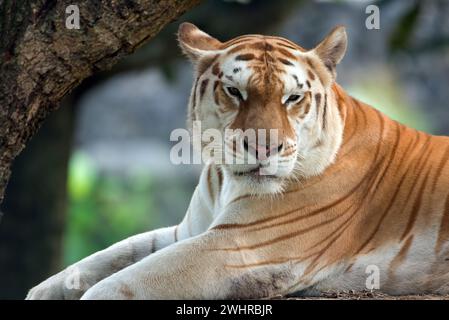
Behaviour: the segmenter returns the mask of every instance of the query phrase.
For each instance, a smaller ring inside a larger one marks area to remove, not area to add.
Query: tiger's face
[[[336,65],[342,58],[346,49],[346,34],[343,27],[335,28],[315,49],[308,51],[283,38],[257,35],[242,36],[223,43],[200,30],[192,24],[184,23],[179,28],[179,45],[195,65],[195,78],[190,99],[188,115],[188,124],[190,128],[196,121],[200,121],[202,133],[209,129],[217,129],[223,133],[221,141],[213,141],[222,147],[221,159],[224,167],[231,176],[247,187],[254,193],[276,193],[282,191],[287,180],[304,178],[321,173],[334,159],[341,142],[342,124],[332,89],[336,74],[335,69]]]

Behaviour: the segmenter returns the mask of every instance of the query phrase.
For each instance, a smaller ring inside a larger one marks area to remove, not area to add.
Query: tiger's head
[[[223,167],[232,177],[256,194],[275,193],[282,191],[287,181],[302,179],[322,173],[334,160],[342,141],[343,127],[333,88],[336,76],[335,67],[341,60],[346,50],[347,38],[344,27],[339,26],[332,30],[327,37],[312,50],[306,50],[284,38],[259,35],[244,35],[226,42],[221,42],[189,23],[182,23],[179,29],[178,36],[181,48],[194,64],[195,78],[191,94],[188,112],[188,125],[190,129],[195,121],[200,121],[202,133],[208,129],[217,129],[224,134],[221,143],[223,150],[221,157],[225,159],[234,159],[232,163],[225,160]],[[254,135],[245,133],[252,130]],[[238,159],[245,159],[242,164]]]

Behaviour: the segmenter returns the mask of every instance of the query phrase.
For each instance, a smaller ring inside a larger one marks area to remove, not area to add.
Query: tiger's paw
[[[131,300],[136,299],[136,293],[125,283],[106,278],[95,285],[86,292],[81,298],[81,300]]]
[[[87,280],[89,278],[77,271],[75,271],[69,268],[49,278],[31,289],[26,297],[26,300],[78,300],[87,290],[91,286]]]

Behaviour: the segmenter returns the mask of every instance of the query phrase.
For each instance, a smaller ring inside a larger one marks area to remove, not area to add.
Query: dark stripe
[[[261,242],[251,245],[234,248],[224,248],[220,250],[224,251],[230,251],[251,250],[256,249],[262,247],[273,244],[278,242],[287,240],[307,233],[338,219],[341,216],[337,216],[333,218],[325,221],[324,221],[303,229],[280,236],[271,239],[266,241]],[[260,227],[257,231],[262,229]]]
[[[410,235],[407,239],[400,251],[399,254],[402,258],[406,258],[405,257],[413,241],[414,236],[412,235]]]
[[[366,174],[362,179],[358,185],[353,189],[345,197],[341,198],[327,206],[316,211],[313,211],[305,216],[295,217],[291,219],[266,226],[258,229],[259,230],[270,228],[295,222],[297,222],[303,219],[312,217],[316,215],[326,211],[336,206],[341,204],[348,199],[366,182],[368,186],[373,179],[375,173],[379,167],[378,164],[371,173],[370,175]],[[363,203],[362,201],[359,208],[359,210]],[[363,197],[363,199],[365,198],[367,197]]]
[[[306,80],[307,87],[310,89],[311,87],[310,81],[308,80]]]
[[[197,69],[198,71],[198,78],[200,78],[214,63],[218,58],[219,56],[218,54],[210,58],[205,58],[202,60],[200,62]]]
[[[321,103],[321,95],[320,93],[316,93],[314,97],[315,97],[316,105],[317,108],[319,108]]]
[[[402,188],[402,184],[403,184],[407,175],[405,174],[404,174],[401,179],[401,180],[392,197],[387,207],[382,214],[374,230],[373,231],[357,250],[356,253],[357,254],[361,252],[375,236],[379,230],[382,223],[385,218],[390,211],[394,204]]]
[[[220,71],[219,63],[215,63],[212,69],[212,73],[215,75],[217,75],[221,72]]]
[[[300,49],[295,47],[288,44],[285,44],[281,42],[277,42],[277,45],[279,45],[289,49],[295,50],[299,51],[297,50],[301,51]]]
[[[239,265],[225,265],[225,267],[230,268],[247,268],[266,265],[279,264],[287,262],[301,261],[310,258],[316,254],[317,253],[315,253],[307,255],[290,257],[280,257],[276,259],[262,261],[258,262]]]
[[[359,248],[356,252],[356,254],[360,253],[374,237],[377,233],[378,232],[383,221],[390,211],[394,204],[399,193],[402,189],[402,186],[406,179],[412,162],[410,162],[404,170],[404,174],[402,176],[397,188],[386,209],[383,213],[376,227],[369,237],[367,239]],[[412,185],[416,185],[416,178],[414,182]],[[425,164],[428,158],[427,156],[427,159],[424,161],[424,165]],[[418,171],[414,170],[414,172],[420,172],[418,169]],[[407,200],[409,198],[410,194],[407,196]],[[421,157],[420,162],[422,159]]]
[[[294,56],[290,51],[289,51],[285,49],[281,48],[277,48],[277,52],[278,52],[287,57],[288,58],[295,60],[296,60],[295,54]]]
[[[439,230],[437,243],[436,250],[438,252],[439,252],[443,244],[443,242],[449,238],[449,196],[447,196],[445,206],[443,213]]]
[[[389,203],[386,209],[383,213],[375,229],[363,244],[359,248],[356,252],[357,253],[361,252],[365,247],[374,237],[377,233],[380,228],[380,226],[387,215],[393,206],[404,182],[407,176],[407,169],[401,179],[399,185]],[[380,129],[378,146],[376,152],[375,159],[377,159],[380,152],[380,148],[384,130],[384,121],[380,113],[381,112],[376,112],[380,120]],[[384,170],[382,176],[388,170],[389,164]],[[408,168],[410,166],[409,162]]]
[[[292,75],[292,76],[294,79],[298,87],[302,88],[302,84],[299,83],[299,80],[297,76],[296,75]]]
[[[396,129],[395,142],[392,148],[390,149],[389,160],[386,165],[382,172],[380,172],[372,184],[371,189],[371,190],[375,191],[380,183],[384,181],[384,178],[389,169],[394,161],[397,149],[398,149],[399,144],[401,135],[401,130],[402,126],[401,126],[396,123]]]
[[[242,195],[237,197],[230,202],[230,204],[237,202],[244,199],[252,197],[251,196],[251,194],[244,194],[246,195]]]
[[[408,144],[406,149],[401,158],[398,162],[399,163],[403,165],[405,161],[406,157],[410,155],[411,150],[415,150],[417,144],[419,140],[419,135],[418,131],[414,131],[416,132],[413,139],[410,139],[410,143]]]
[[[415,223],[416,222],[419,211],[421,210],[424,193],[425,187],[426,187],[429,176],[429,172],[431,171],[431,167],[430,167],[421,185],[417,194],[417,197],[413,204],[411,214],[410,214],[408,222],[400,239],[402,240],[408,235]],[[408,198],[407,201],[408,203]]]
[[[275,264],[279,264],[295,260],[295,258],[291,257],[282,257],[276,259],[268,260],[252,263],[237,265],[225,265],[225,268],[233,268],[237,269],[244,268],[248,268],[260,266],[270,265]]]
[[[281,37],[271,36],[266,36],[266,38],[276,40],[276,43],[282,46],[287,47],[291,49],[293,49],[297,51],[305,51],[304,49],[299,46],[295,43],[287,39]]]
[[[358,131],[359,123],[359,118],[358,113],[360,112],[364,114],[364,110],[362,109],[358,110],[360,109],[355,110],[355,108],[351,105],[352,106],[348,106],[347,111],[348,112],[347,115],[349,119],[349,113],[354,116],[350,119],[353,119],[354,123],[353,126],[353,130],[351,130],[351,133],[345,136],[344,137],[345,141],[346,144],[350,142],[354,136]],[[338,102],[340,104],[344,103],[339,99]]]
[[[227,55],[230,55],[236,52],[247,49],[248,48],[248,44],[241,44],[231,49],[227,52]]]
[[[213,166],[209,166],[207,174],[207,182],[208,192],[210,196],[210,197],[212,200],[214,199],[212,187],[211,174],[211,167]]]
[[[294,153],[295,151],[295,149],[293,148],[287,148],[282,155],[283,157],[287,157]]]
[[[151,240],[151,247],[150,254],[154,253],[155,252],[156,252],[155,236],[153,236]]]
[[[299,221],[295,219],[290,219],[287,223],[286,221],[277,223],[271,225],[263,226],[255,228],[250,229],[249,231],[259,231],[268,229],[282,225],[288,224],[292,222],[292,220],[295,222]],[[348,209],[343,211],[344,212],[340,215],[336,215],[335,217],[320,223],[316,225],[318,226],[322,226],[332,222],[339,219],[347,213],[349,208],[353,207],[353,203]],[[347,221],[351,219],[351,217],[355,214],[357,210],[355,210],[349,219],[345,220],[335,231],[334,229],[334,233],[338,231],[342,226],[346,224]],[[318,243],[313,246],[308,248],[307,250],[308,250],[312,249],[318,245],[320,244]],[[322,240],[321,242],[326,241],[329,236]],[[308,218],[308,215],[307,217],[304,218]]]
[[[202,99],[205,93],[209,80],[210,79],[205,79],[201,82],[200,91],[200,99]]]
[[[262,52],[266,51],[266,49],[265,42],[258,41],[258,42],[253,43],[248,45],[249,48],[255,50],[260,51],[264,51]]]
[[[311,104],[309,102],[305,105],[303,113],[299,116],[300,119],[304,119],[307,115],[309,113]]]
[[[312,272],[317,265],[321,262],[320,258],[336,241],[342,235],[344,231],[344,229],[343,229],[332,238],[329,242],[319,253],[311,262],[306,269],[303,274],[303,277],[307,275]],[[324,265],[320,270],[324,268],[324,267],[328,265]]]
[[[357,108],[356,110],[363,111],[364,109],[363,110],[362,106],[358,100],[354,98],[352,98],[352,102],[356,104]],[[362,112],[363,118],[364,120],[364,124],[365,126],[368,125],[368,120],[366,116],[366,113],[364,112]]]
[[[366,174],[353,189],[350,190],[346,195],[339,199],[321,208],[315,210],[305,215],[300,216],[296,217],[260,228],[257,230],[265,229],[300,221],[304,219],[313,217],[322,213],[342,203],[354,195],[357,190],[366,182],[372,179],[372,175]],[[245,228],[255,226],[266,222],[270,222],[293,214],[302,211],[307,207],[301,207],[283,213],[274,217],[267,218],[244,224],[228,224],[218,225],[212,229],[234,229]],[[376,172],[377,167],[372,171]]]
[[[198,77],[195,81],[193,92],[193,94],[192,101],[193,99],[192,106],[192,110],[193,112],[196,106],[196,96],[197,88],[199,80],[199,79]]]
[[[438,166],[435,175],[434,182],[432,188],[432,194],[436,189],[436,187],[442,172],[445,167],[446,164],[449,160],[449,148],[446,148],[446,150],[443,156],[441,161]]]
[[[253,54],[247,53],[249,54],[244,54],[236,56],[235,60],[240,61],[246,61],[251,60],[255,58],[254,54]]]
[[[237,44],[245,42],[260,40],[260,37],[259,37],[252,35],[247,35],[245,36],[240,36],[229,41],[225,43],[222,47],[222,49],[225,49]]]
[[[218,95],[217,88],[219,84],[219,81],[215,81],[213,87],[214,97],[214,101],[218,106],[219,104],[219,99]]]
[[[394,275],[394,269],[396,269],[399,264],[405,259],[413,241],[414,236],[410,235],[405,242],[398,253],[392,261],[390,265],[390,271],[389,273],[390,277]]]
[[[293,66],[295,65],[291,62],[283,58],[279,58],[279,61],[285,65],[292,66]]]
[[[223,183],[223,173],[221,167],[217,167],[218,184],[218,194],[222,193],[221,192],[222,187]]]
[[[397,187],[396,191],[387,208],[382,215],[377,226],[374,231],[371,235],[358,250],[357,253],[364,249],[365,246],[372,240],[379,230],[380,226],[392,207],[395,202],[400,190],[403,183],[404,183],[406,176],[406,172],[402,177],[398,187]],[[393,158],[388,161],[388,164],[382,172],[382,173],[377,175],[376,178],[372,184],[371,190],[377,190],[378,184],[383,181],[385,175],[393,162]],[[396,139],[394,147],[391,150],[391,156],[394,157],[396,149],[399,144],[401,133],[401,127],[397,126],[396,131]],[[375,112],[381,119],[380,139],[382,138],[384,129],[384,124],[383,119],[379,112]],[[380,141],[377,145],[380,146]]]
[[[232,146],[233,153],[236,154],[237,150],[237,141],[234,139],[232,142],[233,145]]]
[[[419,173],[418,174],[415,178],[412,184],[415,187],[417,183],[421,173],[430,158],[431,154],[432,154],[429,149],[431,148],[431,137],[428,135],[426,135],[426,140],[418,152],[419,152],[419,158],[416,162],[410,161],[415,164],[415,167],[413,168],[413,172]],[[411,196],[411,195],[415,189],[414,188],[410,188],[409,192],[406,197],[407,201],[408,202]],[[420,143],[419,142],[420,132],[417,131],[418,137],[418,138],[413,149],[415,148],[416,144]]]
[[[315,76],[311,70],[309,68],[307,71],[307,74],[310,79],[310,80],[314,81],[315,80]]]
[[[315,62],[314,64],[313,60],[308,57],[305,58],[306,62],[312,70],[317,70],[316,66],[315,68]],[[318,74],[319,80],[321,84],[324,84],[324,80],[322,78],[320,74]]]
[[[385,121],[382,115],[378,110],[374,109],[374,110],[376,113],[380,122],[379,138],[381,142],[384,139],[382,139],[384,134],[385,128]],[[379,144],[380,146],[380,141]]]
[[[323,115],[322,120],[322,128],[324,132],[326,130],[327,112],[327,94],[325,94],[324,99]]]
[[[178,225],[176,225],[174,232],[174,242],[177,242],[178,240]]]
[[[378,141],[377,145],[373,160],[371,164],[371,168],[374,165],[376,165],[381,149],[381,143],[379,142]],[[384,129],[384,122],[380,113],[378,112],[376,112],[376,114],[380,123],[380,128],[379,133],[381,139],[383,137]],[[376,169],[380,168],[380,164],[377,164]]]
[[[354,265],[354,263],[351,263],[345,270],[344,272],[346,273],[350,271],[351,271],[351,270]]]
[[[363,119],[363,123],[365,127],[368,126],[368,121],[367,112],[365,111],[366,112],[361,112]],[[358,109],[362,111],[362,110],[366,110],[364,109],[363,109],[358,101],[357,102],[359,106],[359,108]]]
[[[254,226],[282,218],[283,217],[288,216],[301,210],[305,208],[306,207],[301,207],[303,208],[298,208],[288,211],[276,216],[262,219],[247,223],[241,224],[221,224],[214,227],[211,229],[218,229],[216,230],[227,229],[237,229],[246,228]],[[233,200],[231,203],[244,199],[252,197],[250,194],[246,195],[240,196]]]
[[[345,231],[350,225],[350,222],[362,208],[365,203],[364,201],[361,201],[358,206],[357,209],[356,207],[350,217],[328,236],[323,240],[317,243],[313,246],[308,248],[306,251],[310,250],[316,247],[328,239],[329,239],[330,235],[335,235],[329,242],[327,246],[321,251],[318,257],[314,259],[314,261],[310,264],[308,268],[309,272],[315,267],[318,261],[318,258],[334,243],[338,240],[338,239]],[[369,193],[369,189],[362,198],[362,199],[366,199]],[[320,270],[327,266],[326,265],[319,269]],[[354,203],[349,207],[351,208],[354,204]],[[370,181],[373,179],[371,178],[370,177]],[[369,185],[370,182],[369,181],[368,184]]]
[[[309,57],[306,57],[305,60],[309,67],[313,69],[315,69],[314,63],[312,61]]]

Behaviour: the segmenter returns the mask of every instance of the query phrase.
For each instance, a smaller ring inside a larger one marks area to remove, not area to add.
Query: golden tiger
[[[248,143],[244,138],[226,142],[225,152],[236,158],[249,153],[256,159],[256,164],[206,164],[184,219],[179,225],[136,235],[88,257],[45,281],[29,292],[28,299],[198,299],[256,298],[293,294],[312,295],[327,291],[366,290],[370,270],[378,270],[378,290],[390,294],[449,293],[449,138],[433,136],[407,127],[390,119],[375,109],[351,97],[335,82],[337,65],[346,51],[347,37],[344,27],[337,27],[312,50],[305,50],[285,38],[257,35],[245,35],[223,43],[188,23],[180,25],[178,37],[181,48],[195,65],[195,77],[188,109],[188,124],[201,120],[202,129],[277,129],[279,142],[275,144]],[[277,174],[261,175],[261,170],[269,163],[278,163]]]

